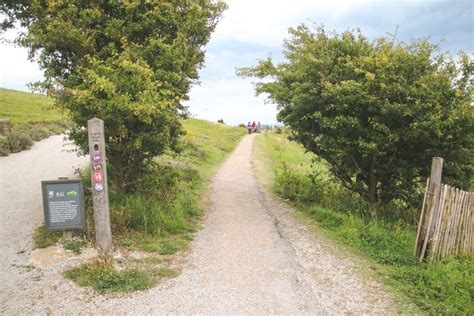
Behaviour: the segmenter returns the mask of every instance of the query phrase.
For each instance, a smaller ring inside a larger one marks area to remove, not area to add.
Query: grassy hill
[[[56,110],[52,108],[52,99],[42,95],[0,88],[0,119],[9,119],[11,123],[11,129],[6,135],[0,135],[0,156],[6,156],[6,155],[28,149],[32,146],[33,142],[43,139],[55,134],[59,134],[63,132],[67,126],[67,124],[60,113]]]
[[[45,96],[31,93],[0,88],[0,119],[10,119],[13,125],[22,125],[41,122],[53,122],[62,120],[62,115],[57,111],[52,108],[52,100]]]

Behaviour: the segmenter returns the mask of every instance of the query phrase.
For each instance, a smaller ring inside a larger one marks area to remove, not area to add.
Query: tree
[[[222,1],[204,0],[135,1],[52,1],[30,0],[16,1],[7,0],[0,3],[0,12],[6,17],[2,22],[3,31],[18,23],[25,30],[15,42],[28,49],[30,60],[36,60],[44,71],[45,80],[35,85],[56,99],[56,105],[67,113],[74,123],[69,136],[79,145],[83,152],[87,153],[87,119],[98,117],[104,120],[110,173],[122,190],[133,190],[133,186],[156,156],[168,149],[179,152],[179,141],[183,131],[180,120],[188,115],[182,101],[187,99],[191,85],[198,80],[198,70],[204,64],[204,52],[202,48],[208,41],[226,5]]]
[[[275,65],[271,58],[261,61],[254,67],[240,69],[237,74],[263,79],[256,84],[256,93],[267,93],[269,100],[277,104],[279,110],[278,118],[292,130],[292,138],[329,163],[331,172],[344,186],[360,195],[377,209],[394,199],[410,197],[419,183],[423,182],[429,174],[431,158],[438,155],[446,159],[444,181],[466,188],[474,172],[474,126],[472,100],[472,83],[473,65],[468,55],[461,53],[457,62],[442,54],[436,54],[438,48],[424,40],[416,40],[408,44],[394,44],[392,39],[382,38],[370,41],[357,30],[328,34],[321,26],[312,31],[304,24],[294,29],[290,29],[291,38],[285,41],[285,62]]]

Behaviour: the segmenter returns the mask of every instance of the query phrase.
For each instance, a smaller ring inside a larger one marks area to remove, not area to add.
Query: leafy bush
[[[291,37],[286,41],[284,54],[287,60],[277,65],[269,58],[261,61],[254,67],[241,69],[238,74],[260,78],[255,84],[257,94],[265,93],[272,102],[278,105],[278,119],[291,129],[291,137],[309,150],[329,162],[329,170],[336,179],[369,203],[374,210],[380,210],[394,199],[403,198],[412,204],[418,200],[417,191],[429,174],[432,156],[444,157],[446,161],[443,172],[444,181],[461,188],[468,189],[474,172],[474,119],[472,103],[472,61],[468,54],[462,52],[457,60],[437,51],[437,47],[424,40],[415,40],[408,44],[395,42],[388,38],[379,38],[372,41],[358,31],[326,32],[323,27],[317,27],[313,30],[303,24],[289,31]]]
[[[321,202],[322,194],[322,188],[318,182],[314,182],[311,178],[305,175],[293,172],[285,165],[281,169],[277,169],[274,186],[275,190],[281,197],[300,203]]]

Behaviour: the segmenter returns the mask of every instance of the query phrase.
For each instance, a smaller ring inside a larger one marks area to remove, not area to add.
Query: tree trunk
[[[379,182],[375,174],[374,158],[372,161],[369,174],[368,183],[367,182],[368,188],[367,196],[368,198],[368,202],[373,206],[374,206],[379,203],[378,198],[378,194],[377,190],[378,182]]]

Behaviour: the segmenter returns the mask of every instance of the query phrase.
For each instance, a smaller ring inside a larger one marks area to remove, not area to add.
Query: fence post
[[[427,207],[425,215],[422,211],[422,215],[420,219],[419,228],[420,233],[418,239],[416,240],[421,242],[417,249],[419,249],[419,257],[421,263],[426,255],[425,251],[429,250],[430,239],[430,235],[431,231],[435,229],[437,221],[436,222],[437,216],[439,199],[436,197],[437,189],[441,188],[441,183],[443,163],[443,158],[439,157],[433,157],[432,161],[431,172],[429,180],[429,184],[427,188],[428,192],[428,201],[425,202],[431,207]],[[429,194],[431,191],[433,195],[430,198]],[[426,229],[423,229],[423,224],[425,225]],[[433,221],[432,219],[436,219]]]
[[[430,180],[430,184],[433,185],[435,184],[440,185],[441,183],[443,164],[443,158],[439,157],[433,157],[432,162]]]

